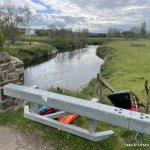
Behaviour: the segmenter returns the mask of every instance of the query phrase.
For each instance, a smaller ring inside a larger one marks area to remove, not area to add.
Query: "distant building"
[[[31,29],[26,29],[25,35],[29,36],[32,35],[36,35],[35,29],[33,29],[29,28]]]

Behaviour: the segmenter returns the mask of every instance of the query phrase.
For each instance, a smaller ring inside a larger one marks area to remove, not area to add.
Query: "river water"
[[[96,77],[97,73],[99,73],[100,68],[101,64],[102,66],[103,60],[96,56],[96,48],[99,46],[95,46],[91,45],[92,46],[87,46],[87,48],[82,49],[70,52],[58,53],[56,57],[49,60],[43,63],[33,66],[26,68],[25,73],[25,80],[24,85],[28,86],[37,85],[38,85],[40,89],[46,90],[51,87],[59,87],[68,89],[73,90],[75,90],[84,86],[92,79]]]

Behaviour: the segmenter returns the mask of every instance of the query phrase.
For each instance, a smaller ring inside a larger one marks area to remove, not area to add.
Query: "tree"
[[[51,37],[52,41],[53,40],[55,36],[55,32],[57,29],[55,25],[48,25],[48,29],[49,33],[48,36]]]
[[[133,27],[131,28],[132,38],[140,38],[140,34],[141,30],[140,32],[140,27]]]
[[[23,29],[20,29],[24,27],[30,28],[29,27],[31,23],[31,13],[27,7],[23,8],[15,6],[14,5],[11,0],[8,1],[4,3],[6,4],[0,9],[0,26],[3,33],[11,42],[14,45],[18,38],[23,32]]]
[[[141,38],[146,38],[147,34],[146,27],[146,22],[143,22],[141,25],[140,31],[141,33]]]
[[[122,37],[122,33],[120,29],[113,28],[109,28],[108,31],[107,37],[108,36],[110,38],[118,38]]]
[[[21,10],[20,8],[16,8],[11,2],[10,0],[7,4],[6,2],[4,6],[0,11],[0,25],[2,30],[4,34],[12,43],[14,45],[17,39],[17,38],[21,33],[21,31],[19,27],[22,25],[23,21],[23,19],[21,15],[19,14],[21,14]]]
[[[25,6],[23,10],[23,17],[22,15],[23,19],[23,24],[26,30],[27,35],[30,35],[30,32],[31,28],[30,28],[32,24],[36,19],[34,16],[32,11],[26,6]]]
[[[133,38],[133,34],[135,34],[131,31],[123,31],[123,36],[126,38]]]
[[[5,40],[5,38],[2,32],[0,30],[0,48],[2,48],[4,44]]]

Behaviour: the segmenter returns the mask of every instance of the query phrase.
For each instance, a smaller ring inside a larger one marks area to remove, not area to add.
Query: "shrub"
[[[112,53],[113,50],[114,52],[114,49],[110,47],[100,46],[99,46],[96,51],[96,53],[99,57],[104,59],[108,57],[111,57]]]
[[[71,51],[76,49],[83,48],[85,46],[84,42],[77,40],[72,40],[59,38],[54,40],[51,42],[52,45],[57,48],[60,52]]]

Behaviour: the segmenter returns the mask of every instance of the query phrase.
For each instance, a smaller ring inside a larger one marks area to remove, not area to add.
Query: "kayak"
[[[131,92],[127,90],[128,91],[122,91],[114,93],[112,93],[107,96],[110,101],[114,104],[114,106],[125,109],[128,109],[132,107],[131,98]]]
[[[76,114],[72,114],[70,115],[64,116],[59,118],[58,121],[59,121],[66,124],[70,124],[74,121],[80,116]]]
[[[115,93],[112,93],[107,96],[108,98],[112,103],[113,105],[114,103],[114,106],[121,108],[130,110],[131,111],[139,111],[140,108],[144,108],[145,107],[144,105],[139,103],[139,98],[132,92],[128,90],[124,91],[120,91]]]
[[[66,124],[70,124],[74,121],[80,116],[76,114],[72,114],[70,115],[69,115],[58,118],[58,122],[59,121]],[[47,106],[41,106],[43,107],[39,108],[39,110],[38,110],[40,115],[45,115],[57,112],[60,110]]]
[[[45,115],[56,112],[59,110],[48,106],[43,106],[38,110],[40,115]]]

